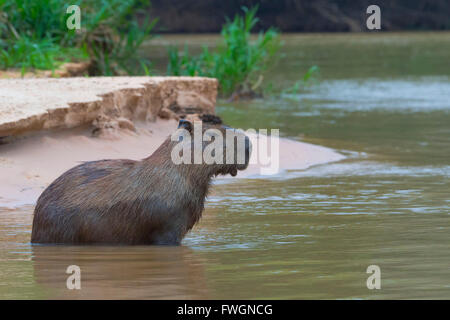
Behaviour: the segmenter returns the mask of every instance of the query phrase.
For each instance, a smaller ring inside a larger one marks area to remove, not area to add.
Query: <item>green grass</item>
[[[65,23],[65,10],[66,6],[59,0],[0,0],[0,9],[3,13],[3,22],[7,24],[10,28],[14,28],[18,35],[34,39],[52,38],[57,39],[63,37],[67,30]]]
[[[90,59],[92,63],[90,72],[95,75],[142,74],[149,72],[150,62],[138,56],[138,50],[145,38],[149,39],[156,21],[148,19],[140,24],[136,21],[135,15],[148,6],[149,2],[145,0],[71,0],[70,5],[78,5],[82,8],[81,19],[82,30],[67,30],[66,21],[69,16],[65,11],[70,4],[57,0],[0,0],[0,68],[40,69],[50,70],[54,69],[62,62],[80,59]]]
[[[85,48],[94,63],[94,69],[96,73],[106,75],[129,74],[149,74],[150,61],[139,56],[138,51],[144,40],[148,40],[152,37],[152,32],[157,20],[147,18],[143,23],[139,24],[135,19],[135,15],[141,12],[146,14],[142,9],[149,5],[149,1],[143,0],[114,0],[112,1],[103,0],[91,1],[89,3],[98,3],[87,7],[91,9],[85,14],[86,24],[86,29],[81,38],[81,43]]]
[[[55,70],[63,63],[76,59],[77,60],[83,60],[86,56],[76,48],[63,48],[46,39],[38,41],[35,41],[26,37],[21,37],[20,39],[11,44],[8,50],[0,49],[0,69],[16,68],[21,70],[22,74],[31,69],[46,70]]]
[[[81,56],[81,54],[75,53],[73,48],[64,49],[61,45],[62,39],[66,37],[65,17],[61,1],[55,0],[35,0],[31,1],[23,0],[0,0],[0,49],[0,68],[4,69],[11,68],[19,68],[23,72],[30,69],[55,70],[61,63],[69,60],[67,57],[69,53]]]

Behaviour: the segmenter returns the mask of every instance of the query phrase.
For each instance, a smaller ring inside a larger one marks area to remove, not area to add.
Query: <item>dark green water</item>
[[[201,222],[185,240],[181,248],[115,247],[32,247],[28,244],[32,208],[21,208],[13,212],[0,211],[0,298],[200,298],[379,299],[450,298],[450,33],[366,34],[353,35],[290,35],[285,37],[284,57],[267,80],[281,87],[300,78],[310,65],[317,64],[321,69],[320,81],[296,95],[237,103],[218,102],[217,112],[232,126],[247,128],[279,128],[282,135],[295,139],[334,148],[348,156],[345,160],[300,171],[289,172],[286,179],[237,180],[231,184],[216,184]],[[194,52],[203,44],[213,43],[216,38],[210,36],[166,37],[150,47],[149,55],[162,66],[166,43],[187,43]],[[65,289],[65,268],[71,264],[80,264],[83,273],[82,290],[76,292]],[[378,265],[381,271],[381,289],[369,290],[366,285],[368,265]]]

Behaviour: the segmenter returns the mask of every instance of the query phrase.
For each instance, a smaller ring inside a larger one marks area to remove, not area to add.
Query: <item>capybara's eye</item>
[[[180,119],[179,123],[178,128],[183,128],[190,132],[192,132],[192,123],[190,121],[182,119]]]

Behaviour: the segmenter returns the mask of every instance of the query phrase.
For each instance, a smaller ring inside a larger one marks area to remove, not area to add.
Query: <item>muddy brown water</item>
[[[287,172],[284,176],[271,179],[237,180],[228,184],[216,184],[200,224],[187,236],[181,247],[31,246],[29,242],[33,206],[0,209],[0,298],[150,298],[210,298],[367,299],[450,298],[450,33],[418,33],[313,35],[289,35],[285,37],[284,56],[271,75],[274,83],[283,86],[299,78],[310,65],[316,64],[321,67],[320,80],[297,95],[231,104],[219,101],[217,111],[232,126],[246,128],[278,128],[284,136],[333,148],[347,155],[347,160],[314,167],[307,170]],[[166,36],[152,44],[151,58],[162,66],[166,44],[188,44],[194,52],[203,44],[212,44],[216,36]],[[74,264],[81,267],[81,290],[67,290],[65,268]],[[381,289],[369,290],[366,285],[368,265],[378,265],[381,271]]]

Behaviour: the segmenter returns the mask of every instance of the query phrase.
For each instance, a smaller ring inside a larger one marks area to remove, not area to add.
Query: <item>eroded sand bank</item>
[[[103,124],[119,119],[123,119],[132,121],[141,120],[152,121],[156,119],[163,109],[190,109],[213,113],[217,94],[217,79],[194,77],[92,77],[90,78],[69,78],[57,79],[53,78],[31,79],[0,79],[0,137],[15,135],[27,132],[56,128],[71,128],[87,123],[91,124],[96,119]]]
[[[81,162],[104,159],[129,159],[138,160],[148,156],[177,128],[176,119],[165,120],[158,117],[159,111],[173,105],[189,108],[199,109],[205,112],[214,112],[217,85],[215,80],[198,78],[141,78],[119,78],[116,83],[113,78],[106,78],[88,83],[77,79],[77,85],[67,86],[72,79],[51,79],[51,85],[46,89],[44,82],[37,84],[27,80],[10,86],[11,92],[0,86],[0,132],[14,137],[12,142],[0,144],[0,207],[14,207],[27,204],[34,204],[42,191],[56,178],[65,171]],[[314,165],[340,160],[345,157],[331,149],[282,138],[279,142],[279,167],[275,175],[287,169],[305,169]],[[251,177],[270,178],[270,176],[261,176],[261,165],[251,164],[247,170],[240,172],[236,178],[228,177],[223,179],[231,179]],[[98,135],[92,135],[99,126],[98,115],[110,117],[103,123],[105,131]],[[131,126],[113,127],[114,121],[123,117],[131,122]],[[252,143],[256,144],[257,136],[252,136]],[[24,132],[29,134],[16,136]],[[38,93],[38,86],[42,92]]]

